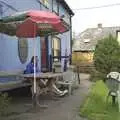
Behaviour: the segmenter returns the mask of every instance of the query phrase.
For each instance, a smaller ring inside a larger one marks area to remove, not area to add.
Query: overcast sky
[[[94,27],[98,27],[97,26],[98,23],[102,23],[104,28],[104,26],[120,26],[120,5],[117,6],[109,7],[104,8],[84,10],[74,11],[75,12],[75,16],[73,18],[73,31],[76,31],[74,32],[79,33],[83,31],[88,28]],[[105,5],[112,4],[120,3],[120,0],[66,0],[66,1],[72,9],[76,9],[90,7]]]

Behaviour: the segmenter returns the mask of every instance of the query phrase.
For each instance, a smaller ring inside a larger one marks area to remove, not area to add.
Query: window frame
[[[41,5],[43,5],[45,8],[49,9],[50,6],[50,4],[49,4],[49,0],[39,0]],[[45,2],[47,2],[45,3]],[[47,3],[47,4],[46,3]]]
[[[52,12],[53,12],[57,15],[59,15],[59,1],[53,0],[52,1]],[[54,1],[56,1],[56,6],[57,4],[56,9],[56,11],[54,5]]]
[[[20,61],[22,64],[25,64],[27,62],[28,54],[29,51],[28,50],[29,48],[28,48],[28,40],[26,38],[18,38],[18,56]],[[23,44],[22,42],[24,42]],[[26,55],[24,56],[24,54]],[[24,59],[23,57],[25,57]],[[24,50],[25,50],[25,51]],[[24,51],[24,52],[23,51]],[[25,53],[26,52],[26,53]]]
[[[61,61],[61,39],[60,38],[56,36],[52,36],[52,52],[53,62],[57,62]],[[59,48],[57,49],[55,49],[54,43],[54,39],[56,39],[59,41],[58,45],[59,43]],[[56,57],[54,54],[55,51],[59,52],[58,53],[58,55]]]

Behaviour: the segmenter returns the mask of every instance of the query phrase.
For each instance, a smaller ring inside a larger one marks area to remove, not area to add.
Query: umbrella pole
[[[33,47],[34,53],[34,87],[33,100],[33,107],[36,107],[37,105],[37,91],[36,78],[36,43],[35,36],[36,32],[35,25],[34,26],[34,38],[33,36],[34,46],[33,45],[34,49]]]

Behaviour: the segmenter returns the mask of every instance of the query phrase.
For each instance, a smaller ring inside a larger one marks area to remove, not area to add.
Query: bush
[[[94,55],[94,64],[97,71],[100,72],[101,76],[102,74],[103,79],[105,79],[107,74],[112,71],[116,71],[120,72],[120,47],[118,42],[116,38],[115,38],[111,35],[109,35],[109,36],[101,40],[100,39],[96,47]]]
[[[99,72],[94,69],[93,68],[90,72],[90,81],[95,82],[99,80],[102,80],[104,75],[103,74]]]
[[[0,116],[3,115],[4,115],[8,112],[6,112],[9,104],[10,104],[10,98],[9,98],[7,93],[2,94],[1,92],[0,95]]]
[[[117,105],[113,106],[112,107],[111,103],[112,102],[110,98],[106,104],[106,96],[107,96],[109,91],[106,86],[103,82],[104,81],[97,81],[92,87],[89,94],[87,98],[84,102],[84,104],[82,104],[80,111],[80,115],[84,117],[86,117],[90,120],[120,120],[120,113],[118,111],[118,107]]]

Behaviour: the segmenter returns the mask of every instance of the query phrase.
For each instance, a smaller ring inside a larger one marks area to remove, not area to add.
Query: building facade
[[[70,28],[69,31],[65,32],[65,33],[53,36],[37,37],[35,38],[37,42],[37,45],[36,54],[39,58],[39,64],[42,72],[43,69],[50,70],[53,63],[53,62],[58,61],[60,61],[62,64],[63,65],[65,57],[66,57],[65,54],[67,50],[67,56],[71,55],[72,47],[71,49],[72,31],[72,23],[71,21],[72,17],[74,14],[73,12],[68,5],[64,0],[0,0],[0,18],[13,14],[16,12],[20,12],[29,10],[33,9],[34,10],[40,10],[49,11],[53,12],[63,18],[63,19],[69,27]],[[33,55],[33,44],[34,40],[29,38],[18,38],[15,36],[10,36],[3,34],[0,33],[0,71],[8,71],[20,69],[25,69],[26,66],[30,60]]]
[[[93,58],[95,49],[97,44],[99,40],[101,40],[106,37],[107,37],[111,34],[112,36],[116,37],[116,31],[120,31],[120,26],[105,27],[101,25],[103,24],[98,24],[96,28],[89,28],[84,31],[81,33],[80,34],[78,39],[76,39],[75,43],[74,41],[73,50],[73,62],[76,63],[76,60],[80,62],[91,63],[93,63]],[[78,56],[80,57],[77,57]]]

